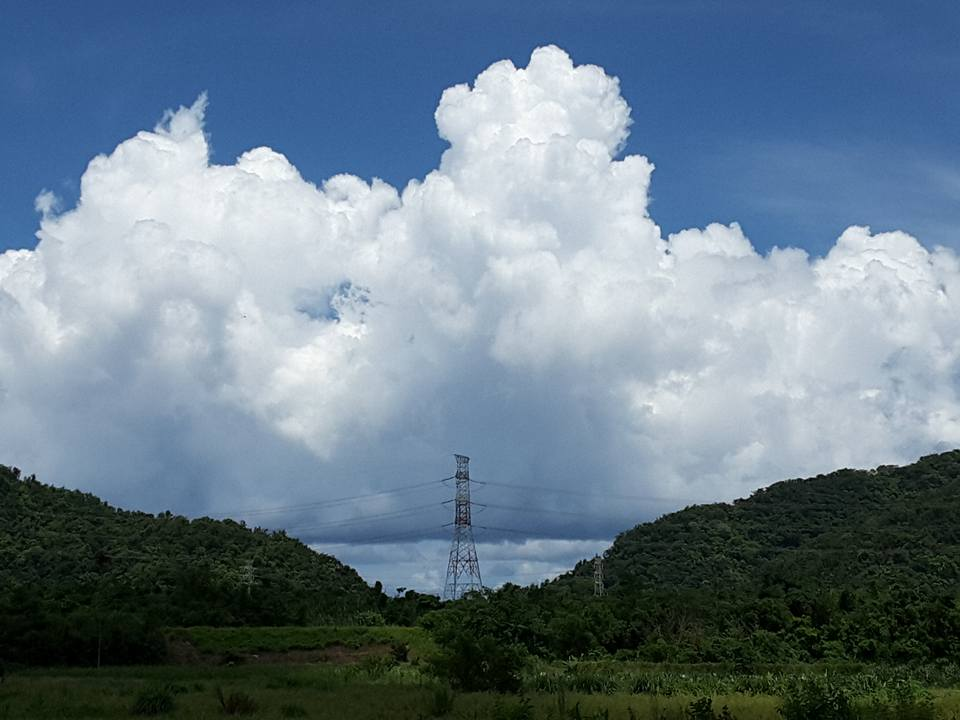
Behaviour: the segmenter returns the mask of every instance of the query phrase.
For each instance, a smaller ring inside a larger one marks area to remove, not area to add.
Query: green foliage
[[[388,656],[368,655],[361,660],[357,667],[358,674],[362,675],[366,679],[373,680],[377,680],[381,678],[394,667],[398,664],[392,655]]]
[[[205,655],[244,654],[321,649],[337,645],[349,648],[359,648],[373,645],[404,646],[409,648],[408,658],[417,659],[435,652],[435,646],[428,633],[422,628],[380,626],[374,627],[340,626],[326,626],[296,627],[286,626],[282,627],[198,627],[169,629],[167,635],[171,642],[186,642],[200,653]]]
[[[400,642],[391,642],[391,653],[394,660],[398,663],[408,662],[411,648],[409,644]]]
[[[174,694],[169,686],[165,687],[150,687],[143,690],[138,693],[131,709],[131,714],[139,716],[152,716],[170,713],[175,710],[175,703]]]
[[[511,693],[519,691],[522,686],[521,674],[526,662],[526,654],[522,647],[515,645],[503,645],[490,635],[477,637],[465,632],[454,636],[442,644],[440,653],[430,660],[430,664],[434,672],[458,689],[469,692],[490,691],[501,693]]]
[[[933,720],[936,716],[933,700],[930,692],[915,681],[899,679],[891,683],[875,694],[871,701],[860,712],[861,720]]]
[[[91,495],[52,487],[0,464],[0,658],[32,665],[55,663],[95,665],[99,653],[101,663],[157,662],[164,654],[162,626],[211,625],[292,625],[344,621],[382,624],[381,606],[390,604],[383,595],[368,587],[355,571],[329,556],[319,554],[282,532],[251,529],[240,523],[203,518],[192,520],[166,512],[157,516],[115,509]],[[417,613],[418,597],[407,601]]]
[[[786,696],[779,711],[784,720],[855,720],[856,716],[849,695],[841,688],[825,677],[816,676],[802,678]]]
[[[492,720],[533,720],[535,716],[533,705],[529,698],[524,697],[515,702],[507,701],[502,698],[497,698],[494,704],[492,716]]]
[[[366,611],[357,614],[355,620],[356,625],[361,626],[383,626],[385,623],[384,617],[381,613],[374,611]]]
[[[691,702],[688,707],[686,715],[688,720],[737,720],[729,710],[727,706],[723,706],[719,713],[715,712],[712,706],[712,699],[708,697],[704,697]]]
[[[420,622],[438,637],[449,623],[460,623],[477,605],[476,617],[489,616],[492,622],[474,624],[473,632],[492,634],[502,642],[519,644],[533,656],[548,659],[586,659],[606,656],[659,663],[726,663],[747,676],[759,664],[850,662],[890,665],[960,661],[960,533],[954,519],[960,512],[960,450],[927,457],[906,467],[883,467],[870,471],[843,470],[809,479],[779,482],[734,503],[693,506],[622,533],[604,555],[607,595],[593,598],[592,564],[584,560],[571,573],[537,587],[507,586],[483,598],[466,598],[425,615]],[[591,677],[577,677],[571,687],[598,692]],[[647,692],[641,678],[635,691]]]

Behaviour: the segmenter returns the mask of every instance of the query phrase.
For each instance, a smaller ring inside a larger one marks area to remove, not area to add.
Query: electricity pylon
[[[466,592],[483,590],[471,521],[471,510],[469,464],[469,457],[456,454],[457,471],[455,477],[456,485],[454,531],[443,594],[443,600],[452,600],[460,598]]]
[[[603,570],[603,559],[601,555],[598,555],[594,561],[594,596],[603,596],[605,592]]]

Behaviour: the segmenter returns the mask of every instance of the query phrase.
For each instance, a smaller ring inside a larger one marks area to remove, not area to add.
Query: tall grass
[[[533,669],[521,696],[501,696],[485,693],[453,693],[415,666],[390,658],[353,666],[301,665],[187,666],[23,671],[8,677],[0,689],[0,720],[75,718],[130,719],[137,699],[160,687],[175,697],[175,705],[161,717],[224,720],[229,697],[247,696],[256,706],[246,717],[267,720],[304,716],[313,720],[425,720],[432,717],[453,720],[604,720],[690,720],[694,702],[703,719],[709,710],[718,719],[725,705],[734,720],[782,720],[783,699],[805,683],[825,681],[842,690],[859,720],[903,720],[960,719],[960,692],[897,676],[893,669],[875,668],[848,672],[832,668],[765,669],[761,672],[740,674],[719,668],[662,668],[621,663],[570,663]],[[936,673],[914,667],[915,674],[945,682],[951,673],[943,668]],[[540,676],[553,678],[551,687],[536,687],[546,684]],[[217,688],[221,689],[224,705],[218,699]]]

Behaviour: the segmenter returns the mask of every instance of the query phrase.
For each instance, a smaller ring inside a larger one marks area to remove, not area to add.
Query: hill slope
[[[424,622],[453,637],[461,628],[495,634],[502,643],[522,642],[531,652],[563,658],[604,650],[652,661],[774,663],[827,659],[884,662],[960,661],[960,450],[927,457],[905,467],[881,467],[871,471],[843,470],[809,479],[779,482],[735,503],[692,506],[621,533],[605,554],[606,595],[594,598],[593,561],[584,559],[572,572],[537,587],[507,586],[492,595],[487,605],[472,599],[447,606]]]
[[[778,482],[732,504],[716,504],[691,507],[621,533],[606,554],[606,579],[611,590],[629,591],[671,588],[737,588],[773,595],[795,587],[865,588],[899,586],[946,592],[957,589],[960,576],[960,450],[926,457],[905,467],[881,467],[871,471],[841,470],[812,478]],[[592,570],[583,563],[576,574],[584,576]]]
[[[48,486],[0,464],[0,657],[20,658],[34,646],[60,639],[68,649],[70,637],[89,639],[94,624],[101,635],[105,624],[117,627],[116,644],[129,643],[152,627],[163,625],[271,625],[353,621],[359,612],[377,608],[379,593],[369,588],[355,571],[330,556],[322,555],[284,534],[249,529],[234,522],[186,518],[165,513],[158,516],[115,509],[92,495]],[[143,648],[129,651],[135,657]]]

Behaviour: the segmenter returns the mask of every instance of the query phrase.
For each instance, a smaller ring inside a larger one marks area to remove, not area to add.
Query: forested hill
[[[781,481],[733,503],[692,506],[621,533],[605,555],[606,584],[613,591],[669,589],[749,590],[760,595],[779,595],[793,588],[845,588],[868,589],[915,588],[933,592],[957,590],[960,580],[960,450],[925,457],[904,467],[882,466],[873,470],[841,470],[812,478]],[[581,577],[592,574],[592,563],[583,562],[574,574]]]
[[[882,467],[869,471],[842,470],[810,479],[779,482],[735,503],[693,506],[621,533],[605,554],[605,595],[594,598],[593,561],[584,560],[570,573],[536,587],[506,586],[491,596],[487,605],[469,598],[423,620],[453,638],[461,627],[476,635],[478,626],[502,643],[521,642],[530,652],[564,658],[604,651],[651,661],[765,663],[829,660],[904,663],[960,660],[960,450],[928,457],[905,467]]]
[[[0,612],[6,619],[47,613],[62,618],[94,612],[128,613],[160,625],[286,624],[353,621],[359,613],[376,608],[379,593],[368,587],[354,570],[330,556],[321,555],[283,533],[249,529],[230,520],[190,519],[165,513],[158,516],[116,509],[89,494],[52,487],[0,464]]]

